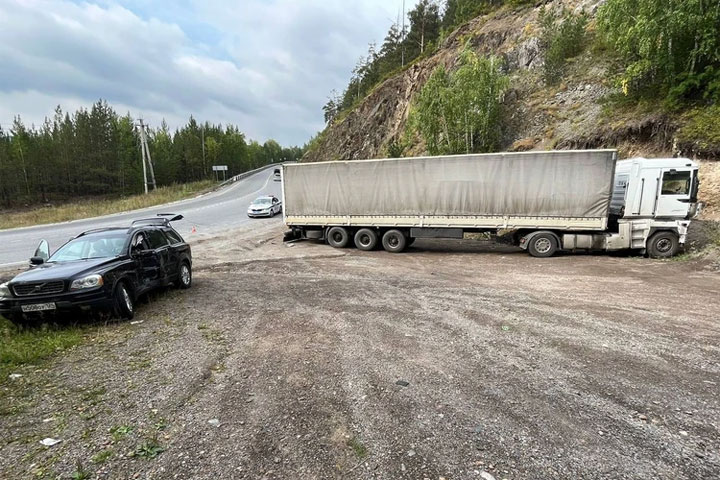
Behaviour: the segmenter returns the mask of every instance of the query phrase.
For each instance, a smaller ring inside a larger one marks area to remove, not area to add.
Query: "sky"
[[[39,125],[60,104],[65,112],[88,106],[103,97],[120,113],[145,118],[151,126],[158,126],[164,118],[172,129],[185,124],[191,114],[199,121],[237,125],[248,137],[262,142],[272,137],[284,145],[301,145],[324,127],[322,108],[333,88],[342,92],[359,57],[366,54],[369,42],[381,42],[401,10],[402,0],[185,0],[167,1],[145,0],[0,0],[0,125],[7,131],[18,114],[26,124]],[[407,0],[408,10],[416,2]]]

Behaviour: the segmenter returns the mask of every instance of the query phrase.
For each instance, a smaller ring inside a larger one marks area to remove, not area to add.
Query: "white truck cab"
[[[659,159],[636,158],[617,162],[613,195],[611,206],[611,213],[618,214],[623,218],[690,219],[696,214],[699,179],[698,172],[699,166],[693,161],[681,158]]]
[[[655,159],[636,158],[617,162],[610,212],[612,217],[617,220],[618,233],[609,235],[607,249],[623,249],[627,248],[645,251],[654,257],[669,257],[675,254],[685,242],[690,220],[698,214],[699,164],[684,158],[671,158]]]

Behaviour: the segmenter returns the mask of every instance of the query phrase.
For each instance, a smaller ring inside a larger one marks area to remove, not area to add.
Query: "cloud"
[[[330,90],[343,88],[358,57],[366,51],[368,42],[381,39],[397,13],[397,6],[385,0],[350,2],[339,0],[243,0],[188,0],[171,4],[130,0],[122,2],[103,0],[94,3],[39,0],[0,0],[0,63],[4,69],[0,81],[0,122],[5,126],[18,113],[28,122],[38,124],[60,103],[66,111],[105,98],[120,112],[146,116],[156,126],[164,117],[172,127],[182,125],[191,114],[202,121],[233,123],[258,140],[274,138],[285,144],[301,144],[322,127],[322,107]]]

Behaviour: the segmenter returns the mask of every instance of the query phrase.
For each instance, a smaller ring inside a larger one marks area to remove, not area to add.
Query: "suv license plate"
[[[36,312],[41,311],[56,310],[56,306],[55,303],[45,303],[41,304],[22,305],[20,309],[24,312]]]

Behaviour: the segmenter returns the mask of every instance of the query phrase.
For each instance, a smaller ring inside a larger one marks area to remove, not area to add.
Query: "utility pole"
[[[155,190],[156,186],[154,171],[151,158],[143,119],[141,118],[139,122],[141,141],[142,158],[143,162],[144,190],[146,195],[148,192],[148,183],[146,165],[147,160],[147,166],[150,172],[152,188]]]
[[[201,133],[202,153],[202,157],[203,175],[204,175],[206,167],[205,156],[205,152],[204,131],[204,125],[205,124],[201,125]]]
[[[402,66],[404,69],[405,61],[405,41],[404,43],[405,35],[405,19],[406,15],[405,4],[405,0],[403,0],[402,5],[402,20],[401,43],[401,58]]]

